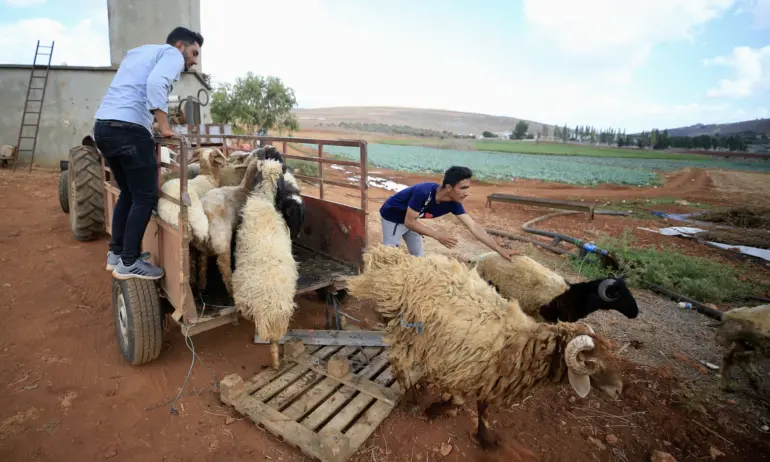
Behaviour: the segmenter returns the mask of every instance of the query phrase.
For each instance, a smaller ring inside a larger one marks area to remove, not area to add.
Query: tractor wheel
[[[59,199],[60,205],[62,209],[65,213],[69,213],[69,195],[68,193],[69,187],[68,170],[64,170],[60,172],[59,191]]]
[[[120,352],[124,359],[132,365],[141,365],[152,361],[160,356],[162,347],[163,321],[163,311],[158,294],[157,286],[155,281],[137,279],[119,280],[113,278],[112,289],[112,301],[115,318],[115,327]]]
[[[104,199],[104,190],[101,178],[101,164],[99,152],[92,146],[80,145],[71,149],[69,153],[68,171],[69,185],[69,203],[71,227],[77,241],[90,241],[98,238],[105,228]]]

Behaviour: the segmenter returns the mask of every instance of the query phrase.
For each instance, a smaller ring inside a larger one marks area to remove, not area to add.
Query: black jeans
[[[159,198],[158,171],[155,141],[144,126],[126,122],[107,120],[97,120],[94,126],[94,136],[96,144],[109,167],[120,189],[120,195],[114,210],[112,220],[112,236],[109,250],[120,256],[124,265],[129,266],[134,263],[140,254],[143,237],[150,218]]]

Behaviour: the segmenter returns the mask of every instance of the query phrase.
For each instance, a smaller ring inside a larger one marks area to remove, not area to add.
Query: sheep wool
[[[581,323],[539,323],[522,311],[516,300],[506,301],[472,269],[443,255],[431,255],[420,258],[408,256],[403,249],[379,244],[365,254],[365,272],[348,281],[349,294],[359,299],[375,301],[377,311],[387,320],[385,341],[389,344],[389,356],[395,375],[407,391],[415,384],[410,383],[412,371],[422,370],[425,379],[452,393],[466,397],[475,396],[481,403],[510,405],[534,388],[548,382],[559,382],[568,376],[571,384],[582,397],[590,390],[589,373],[604,374],[602,362],[595,354],[603,354],[605,346],[595,335],[590,327]],[[588,342],[579,347],[585,361],[595,360],[600,370],[588,371],[586,365],[564,357],[581,342]],[[420,333],[415,325],[423,327]],[[610,371],[613,380],[618,378]]]
[[[526,256],[514,256],[510,262],[495,252],[480,254],[472,263],[481,277],[496,287],[502,297],[509,300],[517,300],[522,310],[535,319],[539,319],[539,308],[570,289],[569,285],[563,277],[534,260]]]
[[[722,318],[723,322],[717,333],[717,341],[724,347],[729,349],[723,358],[721,387],[727,391],[732,391],[731,378],[731,371],[734,364],[738,364],[748,378],[752,388],[757,391],[761,390],[762,379],[751,363],[760,357],[770,357],[770,303],[753,307],[746,307],[736,308],[724,313]]]
[[[285,334],[296,306],[294,301],[297,285],[298,269],[292,253],[292,245],[288,228],[281,215],[275,208],[275,197],[278,181],[282,173],[282,166],[278,161],[266,160],[261,162],[261,179],[247,199],[241,213],[241,223],[237,232],[235,253],[236,257],[236,267],[232,277],[234,297],[237,310],[247,319],[253,319],[259,336],[271,342],[271,352],[274,369],[279,367],[278,342]]]
[[[220,185],[220,171],[227,163],[226,157],[219,149],[202,148],[195,151],[194,157],[200,157],[200,174],[186,183],[191,202],[188,208],[188,216],[189,226],[195,239],[201,242],[206,241],[208,236],[208,222],[200,202],[200,196]],[[161,197],[158,202],[157,211],[160,219],[178,229],[179,214],[180,210],[179,206]],[[179,198],[181,187],[179,177],[166,181],[161,187],[161,191],[174,198]]]

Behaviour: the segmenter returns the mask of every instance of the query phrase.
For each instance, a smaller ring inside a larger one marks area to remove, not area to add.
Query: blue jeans
[[[113,212],[110,251],[120,256],[124,265],[131,266],[140,255],[142,240],[153,211],[159,199],[158,168],[156,153],[156,146],[151,134],[141,125],[119,121],[107,120],[97,120],[94,126],[94,140],[120,189],[120,194]]]

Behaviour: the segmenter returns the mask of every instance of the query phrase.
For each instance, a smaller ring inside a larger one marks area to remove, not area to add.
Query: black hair
[[[166,43],[173,46],[179,41],[181,41],[187,45],[191,45],[197,42],[199,46],[203,45],[204,40],[201,34],[181,26],[174,28],[171,32],[167,37]]]
[[[456,186],[458,183],[466,179],[470,179],[473,175],[471,169],[467,167],[461,166],[453,166],[448,169],[445,172],[443,180],[441,187],[443,188],[445,185],[449,185],[452,187]]]

